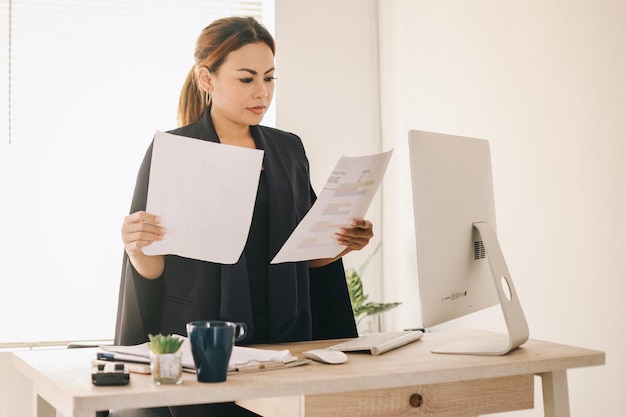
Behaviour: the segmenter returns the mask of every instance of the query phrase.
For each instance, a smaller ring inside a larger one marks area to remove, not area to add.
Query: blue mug
[[[190,342],[193,357],[196,368],[198,382],[221,382],[226,381],[229,362],[235,342],[243,340],[247,333],[247,327],[245,323],[240,322],[218,321],[194,321],[186,324],[188,337]]]

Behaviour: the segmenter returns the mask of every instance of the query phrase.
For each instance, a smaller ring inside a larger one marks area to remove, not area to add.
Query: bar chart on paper
[[[315,259],[336,257],[345,248],[335,242],[334,235],[336,230],[348,226],[352,219],[364,217],[381,183],[392,154],[391,150],[386,152],[368,156],[358,157],[341,157],[332,172],[318,199],[272,261],[272,263],[293,262]]]

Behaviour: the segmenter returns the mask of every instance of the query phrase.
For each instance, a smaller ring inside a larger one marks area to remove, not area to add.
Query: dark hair
[[[228,17],[216,20],[202,30],[197,40],[194,55],[195,63],[189,72],[183,86],[179,100],[178,113],[178,125],[182,126],[198,121],[210,105],[209,100],[197,81],[197,73],[199,68],[206,67],[213,73],[217,71],[223,63],[230,52],[237,50],[248,44],[255,43],[264,43],[269,46],[273,54],[275,54],[275,43],[273,37],[265,27],[252,17]]]

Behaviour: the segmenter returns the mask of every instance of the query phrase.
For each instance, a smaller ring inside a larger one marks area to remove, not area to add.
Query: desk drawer
[[[293,397],[253,400],[240,403],[265,417],[280,416],[323,417],[383,417],[416,416],[445,417],[467,417],[509,411],[534,408],[534,375],[523,375],[489,379],[376,390],[307,396],[303,398]]]

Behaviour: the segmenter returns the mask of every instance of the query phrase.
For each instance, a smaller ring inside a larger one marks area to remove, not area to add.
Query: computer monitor
[[[508,332],[502,339],[476,340],[462,340],[434,349],[436,353],[503,355],[523,344],[528,338],[528,327],[497,238],[494,197],[489,142],[485,140],[414,130],[409,130],[409,144],[420,298],[423,325],[427,328],[500,304]]]

